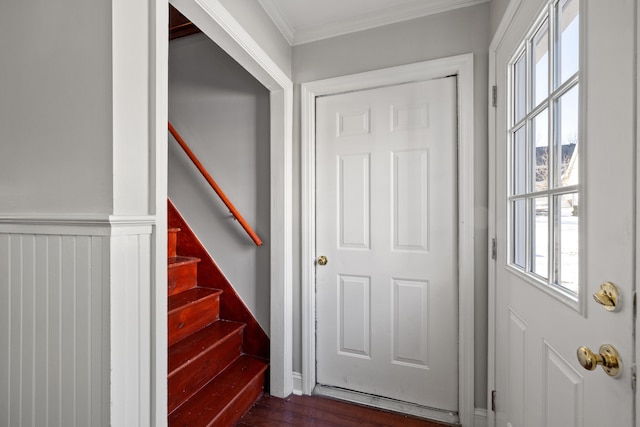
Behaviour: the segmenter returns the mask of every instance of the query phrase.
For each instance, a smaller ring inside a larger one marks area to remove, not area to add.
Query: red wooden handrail
[[[246,221],[227,197],[215,181],[207,171],[179,134],[175,129],[169,121],[168,128],[170,132],[197,168],[229,210],[233,216],[240,224],[255,243],[257,246],[261,246],[263,242]]]

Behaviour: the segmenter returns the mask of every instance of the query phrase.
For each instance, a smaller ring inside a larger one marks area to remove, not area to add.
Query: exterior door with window
[[[635,17],[634,2],[591,2],[577,0],[521,1],[505,34],[495,48],[495,68],[498,91],[495,128],[495,210],[497,250],[495,265],[495,414],[497,426],[565,427],[570,426],[633,426],[633,304],[635,251],[635,136],[634,59]],[[597,363],[612,363],[615,348],[621,369],[605,372]],[[611,283],[621,292],[614,311],[610,311],[613,297],[609,286],[602,292],[603,283]]]

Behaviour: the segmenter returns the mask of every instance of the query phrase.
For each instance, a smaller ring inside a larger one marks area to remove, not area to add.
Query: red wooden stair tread
[[[168,258],[168,268],[172,268],[187,264],[200,262],[199,258],[192,257],[176,256],[177,257],[172,257]]]
[[[240,323],[220,320],[183,339],[169,348],[168,357],[168,370],[170,375],[187,362],[197,357],[206,349],[215,345],[221,341],[243,329],[244,325]]]
[[[179,309],[204,298],[219,295],[223,291],[216,289],[199,287],[195,287],[179,293],[168,298],[168,310],[170,315],[173,310]]]
[[[250,407],[262,388],[262,375],[268,367],[265,363],[249,356],[241,356],[219,375],[207,384],[196,394],[169,415],[169,424],[176,426],[203,426],[224,425],[223,422],[227,423],[234,418],[238,418],[242,415],[227,411],[230,406],[244,411]],[[223,419],[216,418],[216,415],[227,418]],[[244,395],[244,391],[250,395]]]

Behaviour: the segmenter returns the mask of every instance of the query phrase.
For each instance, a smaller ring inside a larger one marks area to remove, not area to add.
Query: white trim
[[[293,84],[287,76],[223,6],[218,0],[171,0],[172,4],[210,38],[271,92],[271,107],[270,116],[271,140],[270,144],[271,158],[271,234],[270,238],[271,260],[271,311],[270,394],[279,397],[285,397],[292,393],[293,387],[292,371],[293,367],[293,325],[292,270],[293,266],[292,243],[292,128],[293,106]]]
[[[150,190],[149,211],[155,214],[156,220],[151,243],[151,282],[150,286],[151,322],[150,326],[151,346],[150,386],[152,391],[151,400],[151,425],[157,427],[167,426],[168,401],[167,378],[168,355],[167,322],[167,260],[167,210],[168,142],[167,132],[168,110],[168,2],[164,0],[151,0],[149,4],[149,125],[149,156],[150,174],[149,178]]]
[[[152,408],[154,392],[152,388],[155,382],[150,378],[154,374],[149,363],[153,360],[151,352],[154,347],[154,338],[151,334],[153,317],[151,272],[153,264],[152,257],[152,244],[150,235],[120,235],[110,237],[105,272],[108,276],[109,328],[111,414],[110,425],[115,426],[125,425],[152,426],[151,419],[155,414]],[[166,313],[164,317],[166,323]]]
[[[378,87],[432,79],[457,74],[458,84],[459,196],[459,337],[459,416],[462,425],[470,425],[473,419],[474,403],[474,193],[473,147],[474,132],[473,54],[462,55],[301,84],[301,134],[302,148],[301,181],[302,237],[301,248],[302,300],[302,392],[310,395],[316,384],[315,359],[315,294],[313,290],[315,282],[315,172],[315,98],[319,96]]]
[[[199,29],[224,50],[237,62],[270,91],[292,90],[293,84],[287,76],[258,44],[224,7],[219,0],[171,0],[170,3],[191,20]]]
[[[638,168],[640,164],[640,146],[639,142],[640,132],[638,125],[640,122],[640,84],[638,72],[640,69],[640,9],[636,1],[635,34],[635,52],[636,56],[635,67],[635,98],[636,118],[634,126],[636,145],[635,182],[635,194],[637,195],[640,188],[640,174]],[[636,294],[640,291],[639,285],[640,275],[640,197],[636,197],[635,228],[636,233],[635,238],[636,245],[635,252],[635,280],[633,289]],[[633,336],[635,351],[633,362],[636,366],[637,373],[638,358],[640,354],[640,339],[638,339],[638,334],[640,330],[640,319],[635,315],[634,334],[634,338]],[[635,421],[637,425],[640,420],[640,394],[636,388],[635,395]]]
[[[488,315],[487,378],[487,408],[491,408],[492,402],[492,392],[495,388],[495,323],[496,319],[495,310],[495,294],[496,260],[488,258],[488,305],[487,309]],[[495,198],[495,189],[496,177],[495,168],[496,164],[495,155],[495,146],[496,128],[495,123],[496,117],[495,108],[491,104],[492,96],[490,92],[489,98],[488,113],[489,126],[488,155],[488,245],[489,243],[488,253],[491,254],[493,241],[496,237]],[[493,87],[496,83],[495,72],[495,50],[489,50],[489,91],[491,92]],[[489,411],[487,421],[489,426],[495,426],[494,411]]]
[[[495,143],[496,137],[496,110],[491,104],[492,97],[491,90],[496,83],[496,51],[501,44],[506,33],[509,28],[514,17],[522,4],[522,0],[513,0],[509,3],[490,45],[489,52],[489,80],[488,88],[489,92],[488,119],[489,134],[488,149],[488,169],[489,173],[488,182],[488,242],[491,247],[492,240],[496,237],[496,199],[495,194],[496,178],[496,161],[495,157],[496,147]],[[496,305],[496,264],[495,260],[488,259],[488,343],[487,350],[488,354],[487,379],[487,409],[492,407],[492,392],[495,388],[495,345],[496,339],[495,335],[496,317],[495,313]],[[507,89],[503,87],[497,87],[497,103],[506,102],[506,97],[502,96]],[[486,426],[495,426],[495,412],[487,411]],[[505,248],[498,248],[498,257],[501,252]],[[489,246],[489,255],[492,249]]]
[[[295,30],[277,3],[272,0],[257,0],[260,5],[264,10],[288,42],[291,47],[294,43],[294,36]]]
[[[490,0],[449,0],[433,1],[415,0],[387,7],[383,9],[365,12],[321,24],[295,28],[287,18],[286,15],[274,0],[257,0],[291,46],[299,45],[387,25],[445,12],[461,8],[468,7],[488,2]]]
[[[487,427],[487,422],[488,412],[486,409],[476,408],[475,410],[473,427]]]
[[[156,224],[156,216],[117,216],[106,214],[57,214],[6,214],[0,215],[0,233],[30,233],[42,235],[82,235],[95,236],[151,234],[152,226]]]
[[[293,378],[293,394],[298,395],[302,395],[304,394],[302,390],[302,377],[301,373],[297,372],[293,372],[292,376]]]

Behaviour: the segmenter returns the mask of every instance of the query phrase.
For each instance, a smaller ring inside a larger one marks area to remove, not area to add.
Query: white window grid
[[[508,190],[508,227],[509,233],[508,264],[521,273],[538,283],[546,286],[574,300],[578,300],[578,291],[568,289],[561,284],[559,247],[560,233],[560,201],[561,196],[580,195],[580,184],[562,185],[560,181],[559,155],[551,149],[562,146],[555,143],[560,137],[557,124],[559,120],[559,104],[561,97],[579,85],[579,70],[561,83],[557,41],[558,16],[557,11],[564,0],[556,0],[548,3],[509,63],[508,77],[509,93],[508,124]],[[532,80],[535,54],[533,45],[536,35],[546,27],[548,31],[547,39],[548,51],[547,83],[548,87],[547,96],[535,104]],[[547,165],[547,187],[540,189],[535,188],[537,168],[532,166],[536,163],[535,143],[533,143],[534,119],[542,114],[546,114],[548,124],[547,147],[552,163]],[[535,272],[535,254],[534,223],[536,216],[535,199],[546,199],[548,208],[547,272]],[[516,135],[522,129],[525,134],[525,190],[518,193],[515,188],[514,151]],[[516,119],[516,75],[515,66],[524,55],[526,59],[525,76],[525,106],[523,116]],[[516,254],[517,249],[514,241],[516,234],[514,221],[515,205],[518,201],[525,204],[524,245],[524,253]],[[521,266],[516,262],[516,258],[524,260]],[[581,151],[579,142],[575,149]]]

